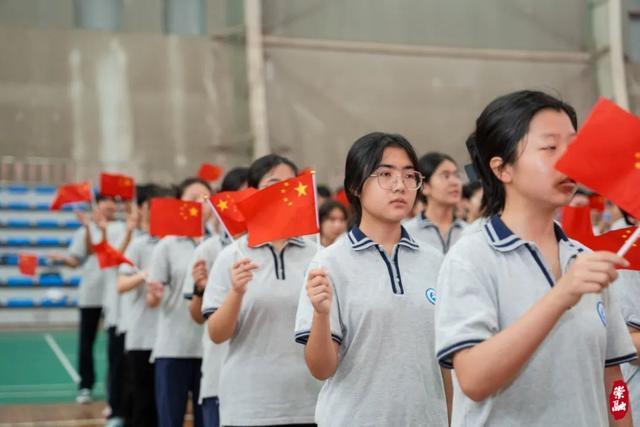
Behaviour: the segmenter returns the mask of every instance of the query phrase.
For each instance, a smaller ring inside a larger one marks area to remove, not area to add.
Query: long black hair
[[[434,173],[441,164],[446,161],[450,161],[457,166],[456,161],[449,155],[444,153],[438,152],[430,152],[420,157],[419,162],[419,170],[424,178],[424,182],[428,183]]]
[[[384,150],[388,147],[397,147],[403,149],[407,154],[415,170],[419,171],[418,159],[414,149],[410,142],[402,136],[398,134],[392,134],[380,132],[374,132],[365,135],[356,140],[351,147],[347,155],[345,169],[344,188],[352,210],[352,214],[350,218],[351,225],[359,225],[361,220],[362,212],[362,208],[360,196],[364,183],[369,177],[379,166],[383,156]]]
[[[294,175],[298,175],[298,168],[292,161],[282,156],[275,154],[270,154],[256,159],[250,166],[248,172],[247,183],[249,187],[258,188],[260,182],[267,173],[280,164],[284,164],[290,167],[293,171]]]
[[[467,139],[466,143],[475,171],[480,179],[483,189],[482,208],[484,216],[491,216],[501,213],[505,206],[506,196],[504,185],[495,175],[490,167],[490,162],[493,157],[500,157],[503,161],[503,165],[512,164],[517,160],[519,143],[529,131],[530,123],[535,115],[542,110],[549,109],[566,113],[575,129],[577,129],[577,118],[574,108],[563,101],[545,93],[538,91],[523,90],[496,98],[485,108],[477,119],[475,132]]]
[[[222,181],[220,191],[237,191],[247,182],[249,169],[246,167],[235,167],[228,171],[224,177]]]

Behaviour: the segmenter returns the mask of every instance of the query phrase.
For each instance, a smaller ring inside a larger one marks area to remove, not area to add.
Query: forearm
[[[628,328],[634,346],[637,352],[640,354],[640,330],[637,329],[629,326]],[[640,359],[636,359],[629,363],[631,363],[635,365],[640,365]]]
[[[194,321],[199,324],[204,324],[206,320],[202,314],[202,297],[195,295],[194,294],[192,298],[189,302],[189,308],[191,316]]]
[[[242,304],[243,295],[238,293],[231,289],[227,294],[222,304],[209,318],[207,322],[209,335],[212,341],[218,344],[225,342],[232,337],[235,331],[237,320]]]
[[[467,396],[476,401],[481,401],[494,394],[511,382],[519,373],[568,307],[564,306],[556,297],[552,290],[530,309],[516,322],[492,337],[470,349],[462,350],[454,356],[454,367],[458,381],[463,391]]]
[[[125,236],[118,249],[120,253],[124,253],[128,246],[131,240],[133,234],[133,230],[127,230],[125,234]]]
[[[117,285],[117,289],[118,293],[124,293],[136,288],[141,285],[145,283],[145,276],[142,272],[131,275],[122,275],[118,277]]]
[[[332,376],[336,371],[338,364],[338,344],[333,341],[331,333],[329,314],[320,314],[314,311],[310,334],[305,349],[305,360],[311,374],[316,378],[320,380],[324,380]]]
[[[449,426],[451,423],[452,408],[453,398],[453,388],[451,370],[442,368],[441,372],[447,407],[447,411],[449,423]]]

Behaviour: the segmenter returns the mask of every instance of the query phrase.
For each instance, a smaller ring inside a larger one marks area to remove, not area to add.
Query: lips
[[[392,204],[398,203],[404,205],[408,204],[407,203],[404,199],[395,199],[390,202]]]

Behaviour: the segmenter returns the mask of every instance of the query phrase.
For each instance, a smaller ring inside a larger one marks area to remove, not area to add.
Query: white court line
[[[48,333],[44,335],[45,340],[52,350],[69,375],[74,383],[78,384],[80,382],[80,378],[78,374],[73,367],[66,356],[52,336]]]

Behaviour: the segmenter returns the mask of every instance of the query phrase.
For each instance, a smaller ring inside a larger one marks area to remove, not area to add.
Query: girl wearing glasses
[[[313,377],[325,381],[316,405],[316,422],[321,426],[367,425],[446,426],[448,421],[443,375],[431,350],[434,346],[434,326],[435,282],[443,255],[427,245],[418,244],[400,224],[411,210],[422,183],[417,157],[411,144],[402,136],[382,133],[371,133],[360,138],[352,145],[346,160],[344,187],[354,212],[354,225],[349,232],[314,257],[300,296],[296,321],[295,340],[305,346],[305,361]]]
[[[427,200],[425,209],[406,224],[407,231],[416,239],[429,245],[446,254],[451,246],[459,239],[466,224],[463,220],[455,218],[455,209],[461,200],[462,190],[462,183],[457,165],[453,158],[446,154],[435,152],[430,152],[419,159],[419,169],[424,177],[424,183],[422,191]]]

